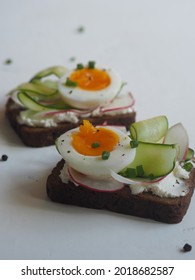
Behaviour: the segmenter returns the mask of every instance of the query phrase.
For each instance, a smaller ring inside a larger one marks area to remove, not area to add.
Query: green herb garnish
[[[85,30],[84,26],[79,26],[77,29],[78,34],[79,33],[83,33]]]
[[[98,142],[93,142],[91,145],[92,148],[96,148],[100,147],[100,143]]]
[[[131,140],[133,141],[130,141],[130,144],[131,148],[135,148],[138,147],[139,141],[135,140]]]
[[[78,63],[80,64],[77,64],[77,68],[75,69],[79,70],[84,68],[84,65],[82,63]]]
[[[10,59],[6,59],[4,63],[4,64],[8,65],[12,63],[12,60]]]
[[[136,166],[136,170],[137,174],[138,177],[142,177],[144,174],[144,170],[142,165],[138,165],[140,166]]]
[[[154,178],[155,178],[153,174],[152,173],[148,175],[148,176],[150,180],[154,180]]]
[[[190,162],[186,162],[188,163],[185,163],[183,167],[186,171],[190,172],[192,170],[193,166],[194,165]]]
[[[129,178],[135,178],[137,174],[136,173],[136,169],[134,168],[127,168],[125,172],[125,176]]]
[[[73,62],[77,59],[74,57],[70,57],[69,61],[70,60],[72,62]]]
[[[77,82],[71,81],[68,77],[65,83],[66,86],[71,87],[77,87]]]
[[[90,69],[94,69],[95,67],[95,61],[89,61],[88,64],[88,68]]]
[[[102,154],[102,158],[103,160],[107,160],[110,156],[110,152],[108,151],[103,151]]]

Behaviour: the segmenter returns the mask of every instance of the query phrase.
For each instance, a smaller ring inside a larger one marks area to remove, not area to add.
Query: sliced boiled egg
[[[83,174],[90,176],[94,178],[100,178],[104,179],[110,176],[111,170],[118,172],[131,163],[135,157],[135,153],[136,149],[130,149],[130,139],[127,134],[115,127],[109,126],[98,126],[94,127],[88,120],[84,120],[82,126],[81,124],[79,128],[73,129],[61,135],[56,141],[56,145],[59,152],[70,167]]]
[[[86,66],[79,64],[75,70],[68,70],[66,73],[59,81],[58,89],[62,97],[67,104],[76,108],[83,109],[95,108],[95,107],[107,104],[118,94],[121,88],[123,83],[120,77],[114,70],[110,69],[104,69],[96,67],[94,63],[90,63]]]

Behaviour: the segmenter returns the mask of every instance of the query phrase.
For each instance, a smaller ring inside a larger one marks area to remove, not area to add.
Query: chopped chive
[[[85,29],[84,26],[79,26],[77,29],[78,34],[79,33],[83,33]]]
[[[127,170],[125,172],[125,176],[129,178],[135,178],[136,176],[136,169],[132,168],[127,168]]]
[[[98,148],[100,145],[100,143],[98,142],[93,142],[91,145],[92,148]]]
[[[137,140],[134,140],[130,141],[130,144],[131,148],[135,148],[138,147],[139,142]]]
[[[79,63],[78,65],[77,63],[77,68],[75,69],[80,70],[84,68],[84,65],[81,63]]]
[[[108,151],[103,151],[102,154],[102,158],[103,160],[107,160],[110,156],[110,152]]]
[[[68,77],[65,83],[66,86],[71,87],[77,87],[77,82],[71,81]]]
[[[137,175],[138,177],[142,177],[144,174],[144,170],[142,165],[138,165],[140,166],[136,166]]]
[[[70,57],[69,61],[72,62],[73,62],[77,59],[74,57]]]
[[[193,166],[191,162],[186,162],[188,163],[185,163],[183,167],[186,171],[190,172],[192,170]]]
[[[4,64],[8,65],[12,63],[12,60],[10,59],[6,59],[4,63]]]
[[[95,61],[89,61],[88,64],[88,68],[90,69],[94,69],[95,67]]]
[[[152,173],[148,175],[149,179],[152,180],[155,178],[153,174]]]

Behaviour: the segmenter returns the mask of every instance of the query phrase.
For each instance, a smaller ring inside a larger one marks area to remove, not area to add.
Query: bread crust
[[[13,105],[15,104],[13,100],[9,98],[6,105],[6,114],[9,120],[12,127],[21,139],[24,144],[28,146],[35,147],[41,147],[53,145],[57,137],[58,137],[65,132],[69,130],[77,127],[84,121],[80,118],[78,123],[63,122],[58,124],[56,127],[34,127],[23,125],[18,123],[17,119],[22,109],[20,108],[15,108]],[[132,112],[130,113],[113,116],[108,115],[100,117],[92,117],[86,118],[94,125],[100,125],[106,122],[107,125],[120,125],[125,126],[127,129],[131,123],[135,122],[136,112]]]
[[[75,186],[74,182],[63,183],[59,176],[60,172],[64,165],[64,160],[62,159],[52,171],[47,180],[46,187],[47,194],[50,199],[55,202],[61,203],[96,209],[104,209],[115,212],[150,219],[161,222],[172,224],[181,222],[188,209],[194,191],[195,183],[195,168],[190,174],[190,178],[185,183],[189,186],[189,190],[188,194],[182,197],[174,198],[162,198],[152,194],[153,193],[143,193],[136,195],[132,195],[130,188],[126,185],[123,189],[112,192],[105,192],[95,191],[79,186]]]

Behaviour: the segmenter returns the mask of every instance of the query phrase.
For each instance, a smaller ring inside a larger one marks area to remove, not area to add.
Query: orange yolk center
[[[82,68],[84,69],[76,70],[70,75],[69,79],[72,81],[77,83],[78,87],[84,90],[92,90],[96,91],[97,90],[101,90],[105,88],[110,85],[111,81],[110,77],[106,71],[95,68],[92,69],[88,68]]]
[[[102,152],[105,151],[111,152],[115,148],[119,141],[119,136],[111,130],[104,128],[95,128],[89,121],[85,120],[84,120],[82,125],[80,125],[79,131],[72,134],[72,145],[77,152],[84,155],[89,156],[97,156],[102,155]]]

